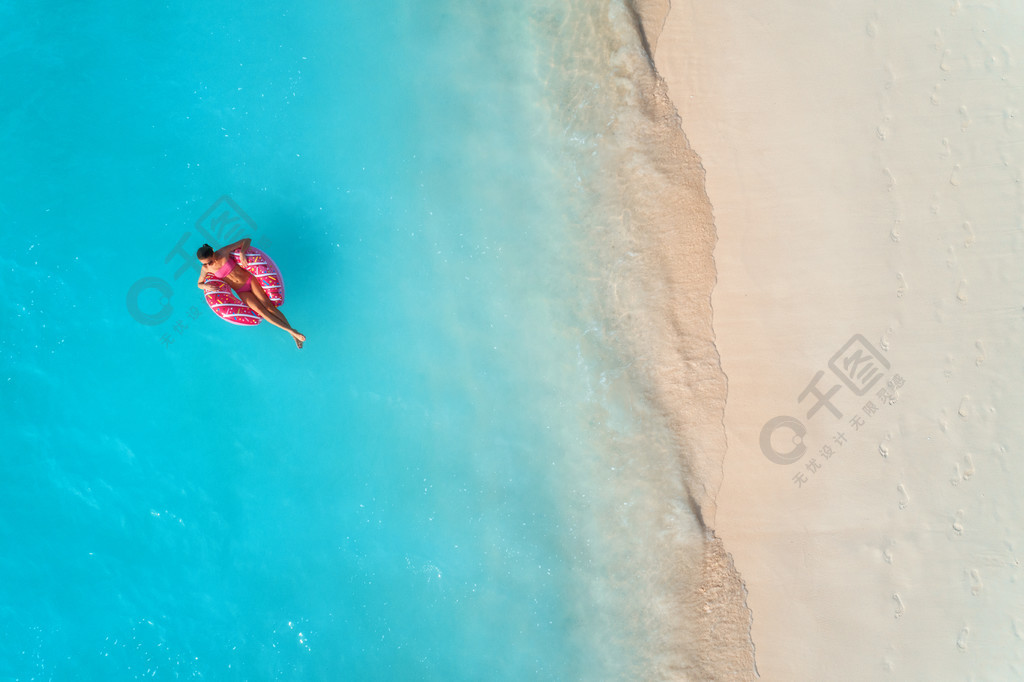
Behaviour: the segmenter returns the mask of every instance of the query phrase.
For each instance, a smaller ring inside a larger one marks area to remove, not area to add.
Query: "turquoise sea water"
[[[640,455],[664,442],[629,384],[603,315],[609,229],[594,219],[599,122],[634,104],[614,101],[600,77],[611,54],[641,51],[640,40],[619,2],[400,1],[383,8],[356,2],[115,4],[0,2],[2,189],[0,193],[0,443],[0,679],[497,680],[630,678],[645,654],[643,620],[635,606],[652,587],[636,582],[647,532],[631,510],[650,503],[651,482],[667,475]],[[189,255],[205,241],[196,223],[225,195],[252,221],[246,233],[278,262],[288,287],[284,313],[309,339],[304,350],[266,323],[254,329],[229,326],[204,307]]]

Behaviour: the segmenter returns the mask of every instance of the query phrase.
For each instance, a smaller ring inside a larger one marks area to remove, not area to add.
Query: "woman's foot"
[[[298,349],[302,349],[304,342],[307,338],[305,336],[297,332],[291,332],[296,344]]]

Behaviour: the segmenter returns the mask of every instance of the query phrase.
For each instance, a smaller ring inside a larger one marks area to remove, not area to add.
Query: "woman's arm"
[[[246,238],[221,248],[216,251],[215,257],[219,260],[226,257],[236,249],[240,249],[243,259],[246,251],[252,242],[251,238]]]
[[[197,286],[200,288],[205,290],[205,280],[208,274],[207,266],[204,264],[201,269]]]

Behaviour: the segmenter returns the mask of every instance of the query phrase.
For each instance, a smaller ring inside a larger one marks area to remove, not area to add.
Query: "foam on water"
[[[650,60],[638,12],[621,2],[403,2],[385,17],[360,7],[258,5],[240,15],[221,5],[55,16],[44,7],[7,6],[14,29],[4,40],[8,190],[0,201],[3,429],[0,589],[0,676],[12,678],[421,679],[711,679],[751,668],[741,588],[711,530],[720,467],[724,386],[710,332],[713,229],[701,173]],[[189,252],[203,242],[192,225],[218,196],[229,193],[257,223],[256,243],[275,257],[289,285],[285,314],[310,340],[300,354],[278,330],[230,328],[203,309],[195,320],[188,313],[202,298],[171,253],[184,233]],[[146,275],[170,282],[173,318],[156,327],[142,325],[125,310],[126,291]]]

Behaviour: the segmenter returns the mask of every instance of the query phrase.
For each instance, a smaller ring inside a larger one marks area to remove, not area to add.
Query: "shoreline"
[[[623,338],[632,339],[624,351],[632,358],[645,358],[630,370],[638,385],[647,387],[647,397],[671,435],[672,469],[682,482],[676,499],[669,499],[663,534],[680,538],[662,548],[671,567],[660,578],[665,604],[653,605],[658,620],[674,637],[654,670],[665,679],[753,679],[757,675],[745,589],[727,546],[717,532],[717,498],[722,481],[726,442],[724,423],[726,384],[712,326],[712,294],[717,278],[713,253],[717,239],[701,160],[679,125],[678,113],[654,64],[654,52],[670,9],[667,0],[630,4],[646,62],[624,70],[632,75],[634,92],[624,97],[639,102],[635,129],[627,119],[608,129],[621,155],[618,177],[612,193],[621,209],[632,257],[617,262],[612,278],[610,319],[619,319]],[[701,529],[700,547],[682,537],[691,516]]]

